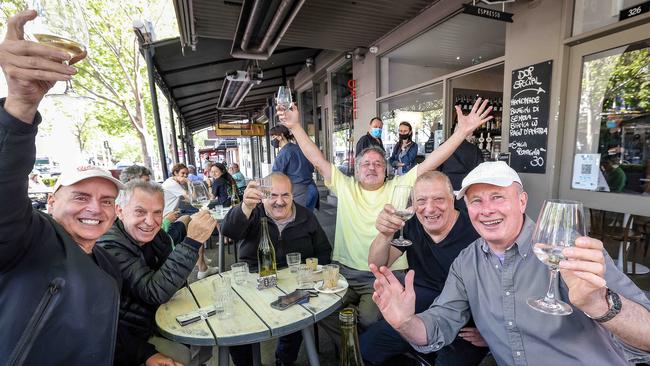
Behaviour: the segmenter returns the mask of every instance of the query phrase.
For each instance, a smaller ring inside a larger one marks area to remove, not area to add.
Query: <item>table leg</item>
[[[260,343],[253,343],[252,346],[253,366],[262,366],[261,362]]]
[[[217,346],[218,350],[218,355],[219,359],[218,362],[218,366],[228,366],[229,364],[229,347],[227,346]]]
[[[309,361],[310,366],[320,366],[318,354],[317,354],[315,345],[313,335],[311,331],[311,326],[309,326],[303,329],[302,328],[302,333]]]
[[[226,270],[224,268],[225,264],[224,255],[225,255],[224,242],[224,238],[222,234],[221,229],[219,232],[219,236],[218,245],[219,255],[218,259],[219,263],[219,273]]]

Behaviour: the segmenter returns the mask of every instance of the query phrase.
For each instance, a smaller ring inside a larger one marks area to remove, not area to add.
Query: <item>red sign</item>
[[[347,84],[347,85],[350,90],[352,97],[352,103],[353,119],[356,120],[357,118],[357,97],[356,80],[354,79],[350,79]]]

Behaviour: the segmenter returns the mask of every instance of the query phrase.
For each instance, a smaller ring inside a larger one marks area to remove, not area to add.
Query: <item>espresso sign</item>
[[[513,19],[512,18],[513,14],[509,13],[481,7],[465,4],[463,6],[463,13],[495,20],[513,23]]]
[[[514,70],[512,75],[509,127],[509,150],[511,157],[511,167],[518,172],[544,174],[546,165],[550,87],[552,71],[552,60]]]

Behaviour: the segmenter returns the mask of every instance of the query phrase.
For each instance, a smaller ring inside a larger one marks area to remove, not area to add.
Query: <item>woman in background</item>
[[[409,123],[404,121],[399,124],[398,130],[399,138],[393,149],[392,153],[389,159],[389,162],[394,169],[395,175],[403,175],[416,165],[416,159],[418,151],[417,143],[416,145],[412,139],[412,127]]]

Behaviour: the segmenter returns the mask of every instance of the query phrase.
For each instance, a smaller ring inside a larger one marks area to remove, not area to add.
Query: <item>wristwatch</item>
[[[597,317],[592,317],[587,314],[586,315],[593,320],[600,323],[604,323],[610,320],[616,316],[621,311],[622,305],[619,295],[608,288],[606,293],[606,297],[608,304],[608,310],[603,316]]]

